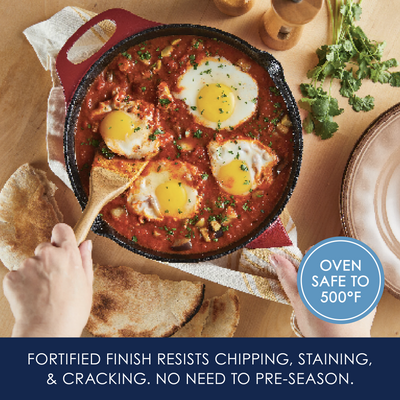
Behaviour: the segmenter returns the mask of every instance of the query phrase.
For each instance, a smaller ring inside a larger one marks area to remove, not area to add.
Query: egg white
[[[277,163],[278,158],[271,148],[256,140],[248,139],[243,139],[231,140],[229,139],[222,142],[216,141],[211,141],[207,148],[213,175],[222,189],[229,192],[226,185],[220,179],[220,175],[221,167],[228,165],[235,160],[239,160],[247,166],[250,179],[240,183],[244,185],[242,196],[259,187],[271,173],[273,166]],[[237,176],[232,176],[231,179],[238,179]]]
[[[157,197],[156,190],[159,185],[167,184],[173,180],[179,182],[179,186],[186,192],[187,199],[185,203],[179,210],[179,214],[172,216],[177,219],[192,218],[196,213],[200,205],[200,198],[195,187],[199,173],[197,168],[189,163],[178,161],[163,160],[151,161],[142,174],[133,184],[129,191],[127,202],[134,212],[150,220],[162,220],[166,217],[171,216],[165,208],[161,207],[159,198]],[[174,202],[173,197],[170,202]]]
[[[198,124],[215,129],[224,129],[230,127],[236,127],[250,118],[256,112],[258,93],[258,86],[255,80],[249,75],[223,57],[216,58],[212,57],[206,57],[196,66],[191,65],[182,76],[178,79],[177,85],[178,91],[173,95],[184,101],[188,106],[188,110],[194,117]],[[235,102],[233,113],[226,121],[214,122],[206,119],[203,115],[202,110],[197,107],[199,93],[204,86],[212,84],[223,84],[232,90],[234,96]]]

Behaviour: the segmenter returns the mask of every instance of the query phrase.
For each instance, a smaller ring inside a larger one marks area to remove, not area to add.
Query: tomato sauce
[[[81,108],[76,130],[76,157],[83,185],[88,192],[89,175],[94,155],[102,140],[99,130],[99,125],[104,115],[97,115],[94,111],[119,93],[122,101],[126,99],[143,100],[158,105],[157,88],[164,81],[172,93],[176,90],[177,80],[190,66],[194,66],[206,56],[224,57],[254,78],[258,85],[257,111],[250,119],[238,126],[227,129],[216,130],[197,124],[183,100],[176,99],[174,108],[160,111],[161,123],[167,135],[162,135],[160,150],[154,159],[166,158],[191,163],[199,169],[204,176],[201,207],[195,217],[183,220],[165,217],[163,221],[150,221],[134,213],[127,205],[127,193],[123,194],[106,205],[102,211],[102,217],[105,221],[133,243],[162,252],[175,252],[171,247],[178,239],[190,241],[191,248],[182,252],[201,253],[216,250],[238,240],[259,225],[273,209],[286,187],[290,173],[293,150],[292,131],[285,104],[267,71],[240,51],[220,41],[202,37],[189,36],[159,37],[135,46],[117,56],[96,79],[89,89]],[[272,174],[269,180],[246,196],[233,196],[223,191],[212,175],[206,147],[210,140],[228,139],[246,138],[256,139],[272,149],[278,157],[278,173]],[[179,143],[188,129],[196,134],[190,138],[194,147],[193,151],[181,151]],[[216,233],[209,225],[216,220],[222,228]],[[174,43],[171,54],[165,55],[171,43]],[[208,239],[201,232],[201,228],[208,230]],[[117,215],[113,212],[116,208],[125,210]],[[235,218],[226,218],[229,211]]]

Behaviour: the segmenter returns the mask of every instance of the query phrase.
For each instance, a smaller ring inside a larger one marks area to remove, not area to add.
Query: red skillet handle
[[[161,24],[155,22],[146,20],[131,13],[123,9],[114,8],[101,13],[94,17],[78,29],[67,41],[58,54],[56,61],[56,69],[64,90],[66,105],[67,107],[71,100],[77,86],[86,73],[96,60],[104,54],[108,50],[125,38],[149,28],[160,25]],[[80,37],[91,28],[100,22],[105,20],[112,20],[116,25],[116,30],[110,39],[105,43],[101,49],[89,58],[81,63],[77,64],[71,63],[68,59],[68,52]]]

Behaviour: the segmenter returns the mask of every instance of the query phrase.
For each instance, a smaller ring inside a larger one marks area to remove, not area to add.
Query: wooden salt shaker
[[[216,7],[222,12],[230,16],[239,16],[244,14],[248,12],[253,6],[256,0],[214,0]]]
[[[270,48],[276,50],[286,50],[295,46],[300,39],[304,26],[312,20],[317,15],[323,4],[323,0],[271,0],[271,6],[262,17],[259,31],[262,41]]]

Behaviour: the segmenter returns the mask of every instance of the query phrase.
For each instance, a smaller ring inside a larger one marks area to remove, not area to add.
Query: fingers
[[[17,270],[12,270],[6,274],[3,280],[3,292],[7,299],[10,299],[11,292],[17,287],[31,281],[33,276],[35,267],[37,263],[34,257],[23,260],[20,266]]]
[[[20,274],[16,271],[9,271],[5,276],[3,280],[3,291],[6,297],[8,298],[7,293],[8,295],[8,290],[10,287],[11,286],[17,283],[20,279]]]
[[[92,250],[92,243],[90,240],[86,240],[79,246],[79,250],[81,255],[82,263],[83,268],[88,279],[90,285],[92,285],[93,281],[93,271]]]
[[[91,266],[91,249],[85,250],[85,245],[83,251],[81,254],[78,248],[75,235],[72,229],[68,224],[60,223],[54,226],[51,237],[51,243],[45,242],[38,245],[35,250],[35,259],[42,261],[45,266],[53,268],[62,265],[60,262],[60,257],[71,260],[65,265],[78,266],[83,266],[84,261],[82,258],[82,254],[84,254],[86,266]]]
[[[41,243],[35,248],[34,255],[39,258],[40,254],[43,254],[43,251],[47,251],[44,249],[47,249],[53,247],[52,243],[44,242],[42,243]]]
[[[292,305],[297,303],[301,300],[298,292],[297,283],[297,272],[294,266],[290,261],[283,257],[276,254],[272,254],[270,259],[274,266],[280,282],[281,282],[282,286]]]
[[[51,242],[54,246],[61,247],[61,245],[65,242],[71,242],[75,244],[76,244],[76,240],[75,235],[72,228],[68,225],[63,223],[59,223],[54,226],[52,233]]]
[[[42,267],[55,268],[60,265],[60,257],[71,261],[67,264],[76,267],[81,265],[89,283],[92,284],[93,280],[92,246],[92,242],[88,240],[82,243],[78,250],[74,232],[70,226],[62,223],[54,225],[51,238],[51,243],[45,242],[38,245],[34,252],[34,257],[28,259],[23,262],[20,267],[20,272],[29,273],[29,263],[37,265],[39,262]]]

